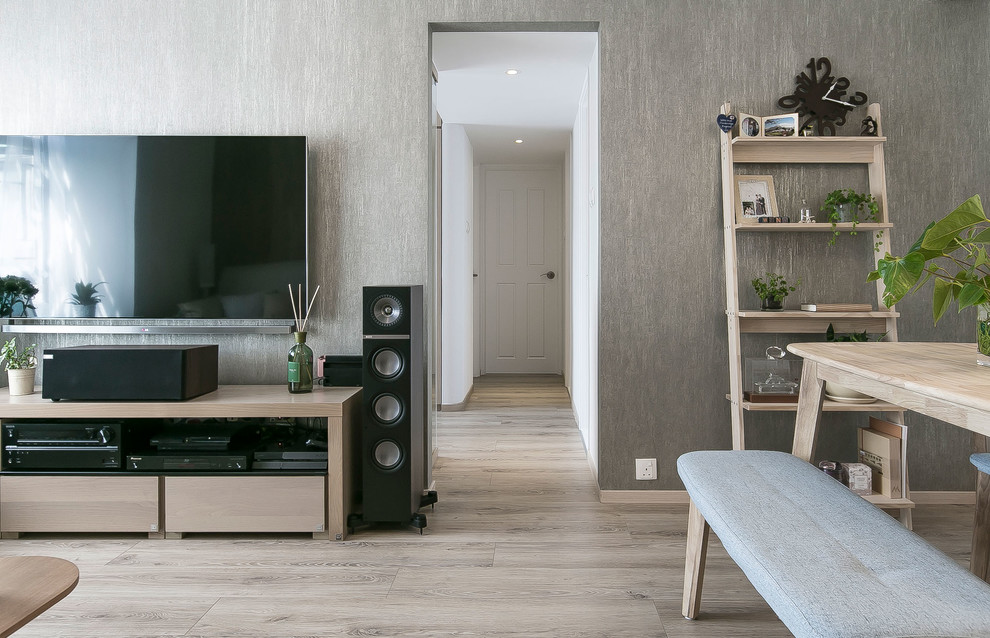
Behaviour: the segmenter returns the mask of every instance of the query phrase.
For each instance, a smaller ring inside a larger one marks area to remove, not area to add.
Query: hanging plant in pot
[[[837,223],[852,223],[849,235],[857,235],[857,224],[872,222],[877,223],[881,221],[879,202],[872,194],[857,192],[853,189],[839,189],[831,192],[827,195],[821,208],[822,212],[826,213],[826,219],[831,223],[832,233],[828,242],[830,246],[834,245],[840,233]],[[877,231],[874,249],[879,250],[882,229]]]
[[[34,390],[37,361],[34,350],[36,343],[19,350],[16,346],[16,337],[0,346],[0,362],[5,363],[7,368],[9,392],[10,396],[19,396],[32,394]]]
[[[775,273],[768,273],[762,277],[754,278],[751,282],[754,289],[757,295],[761,300],[761,310],[768,311],[779,311],[783,309],[783,300],[787,297],[789,293],[794,291],[801,282],[800,277],[794,285],[789,285],[783,276]]]
[[[80,282],[75,283],[75,293],[70,296],[69,303],[75,306],[75,316],[87,318],[95,317],[96,306],[103,300],[97,293],[97,287],[107,282],[90,283]]]
[[[877,269],[870,273],[868,281],[880,280],[884,288],[882,302],[890,308],[908,294],[917,291],[929,281],[933,281],[933,320],[936,325],[954,300],[959,311],[972,306],[978,307],[977,328],[978,363],[990,366],[990,259],[987,248],[990,243],[990,219],[986,216],[979,195],[974,195],[940,220],[930,223],[903,257],[887,255],[877,262]]]

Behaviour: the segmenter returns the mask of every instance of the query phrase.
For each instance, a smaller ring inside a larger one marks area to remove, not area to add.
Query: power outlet
[[[657,480],[657,467],[655,458],[649,459],[636,459],[636,480]]]

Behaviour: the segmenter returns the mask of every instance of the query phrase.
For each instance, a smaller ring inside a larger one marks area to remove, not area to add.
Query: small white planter
[[[34,390],[36,368],[25,368],[21,369],[7,369],[8,378],[9,392],[10,396],[21,396],[33,394]]]

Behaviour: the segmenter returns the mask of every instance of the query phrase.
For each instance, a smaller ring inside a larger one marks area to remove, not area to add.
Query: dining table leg
[[[976,498],[973,533],[971,551],[970,571],[981,579],[987,581],[990,574],[990,476],[976,469]],[[987,436],[977,433],[972,433],[973,453],[985,453],[990,451],[990,443]]]
[[[817,363],[806,359],[803,364],[795,424],[792,454],[810,463],[814,454],[824,395],[824,383],[818,376]]]

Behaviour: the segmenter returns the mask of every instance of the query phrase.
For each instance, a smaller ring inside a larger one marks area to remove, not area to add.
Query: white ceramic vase
[[[34,392],[36,368],[32,368],[12,369],[8,369],[8,383],[10,396],[20,396],[29,395]]]

